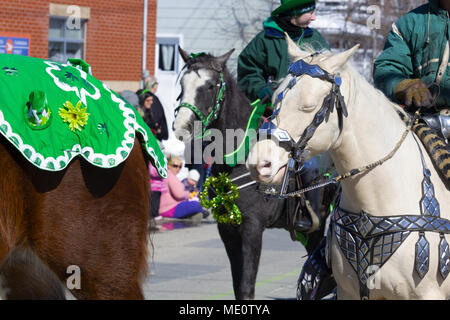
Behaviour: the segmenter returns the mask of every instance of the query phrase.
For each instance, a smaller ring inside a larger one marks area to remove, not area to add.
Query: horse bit
[[[418,140],[413,136],[418,146],[423,167],[422,198],[420,202],[420,209],[421,215],[405,215],[378,217],[363,211],[359,214],[346,211],[340,208],[339,201],[335,206],[327,236],[327,242],[325,253],[328,267],[331,267],[329,247],[333,231],[341,251],[358,276],[360,288],[360,299],[369,299],[371,288],[368,280],[372,280],[368,273],[382,267],[408,236],[413,232],[419,232],[419,237],[415,247],[415,270],[421,279],[427,274],[429,267],[430,244],[425,237],[425,231],[440,233],[438,271],[444,281],[450,272],[450,247],[444,236],[450,233],[450,220],[440,218],[440,208],[439,203],[435,197],[434,187],[430,178],[431,172],[427,167]],[[274,113],[268,121],[264,123],[258,133],[277,140],[281,144],[287,145],[291,152],[281,190],[278,195],[273,191],[266,191],[266,194],[279,198],[297,197],[303,193],[370,170],[391,158],[399,148],[409,133],[416,118],[412,118],[400,140],[392,151],[384,158],[371,164],[355,169],[321,184],[291,193],[286,194],[287,185],[292,174],[300,171],[305,157],[304,149],[320,124],[327,120],[335,105],[338,113],[339,128],[342,133],[343,116],[347,117],[348,113],[344,100],[340,92],[342,81],[339,75],[334,76],[322,69],[317,65],[311,65],[300,59],[289,67],[289,73],[294,76],[286,88],[276,97],[275,108],[280,104],[287,91],[293,88],[297,82],[297,77],[308,75],[314,78],[318,78],[332,83],[331,92],[326,96],[320,109],[316,114],[312,122],[304,131],[299,140],[295,142],[286,130],[278,128],[271,120],[280,112],[281,106],[275,109]]]

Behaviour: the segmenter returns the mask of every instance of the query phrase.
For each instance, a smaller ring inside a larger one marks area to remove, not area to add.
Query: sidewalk
[[[144,286],[145,298],[151,300],[227,300],[234,299],[230,266],[223,244],[218,233],[217,226],[214,221],[209,220],[194,224],[190,227],[180,225],[186,222],[174,221],[168,223],[172,225],[172,230],[153,232],[151,236],[153,247],[149,256],[149,264],[152,274],[148,278]],[[255,299],[263,300],[282,299],[295,299],[297,280],[302,266],[305,260],[306,251],[300,243],[291,241],[289,235],[285,230],[277,229],[267,229],[263,236],[263,246],[255,293]]]

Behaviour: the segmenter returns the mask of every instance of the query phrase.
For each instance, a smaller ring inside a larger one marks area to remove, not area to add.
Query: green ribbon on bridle
[[[205,135],[205,133],[212,121],[217,119],[223,100],[226,89],[226,85],[223,72],[220,72],[220,88],[216,98],[215,105],[211,109],[208,115],[206,116],[194,105],[185,102],[180,104],[175,110],[176,113],[182,108],[187,108],[190,110],[199,118],[203,125],[202,132],[201,136],[196,137],[196,139],[203,138]],[[196,56],[201,55],[200,53]]]
[[[205,52],[201,52],[199,53],[192,53],[190,54],[190,58],[193,59],[197,57],[206,55],[206,54]]]

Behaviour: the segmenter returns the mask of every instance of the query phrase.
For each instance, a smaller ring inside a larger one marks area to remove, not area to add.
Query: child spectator
[[[186,190],[192,193],[194,192],[198,193],[199,191],[198,187],[197,186],[200,176],[200,174],[197,170],[193,169],[189,171],[188,177],[182,180],[182,182],[184,185]]]

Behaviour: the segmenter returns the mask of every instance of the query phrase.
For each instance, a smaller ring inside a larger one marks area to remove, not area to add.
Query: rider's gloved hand
[[[420,79],[405,79],[398,84],[394,89],[394,95],[398,101],[408,107],[414,106],[417,107],[431,107],[433,99],[431,93],[428,88],[426,84]]]

